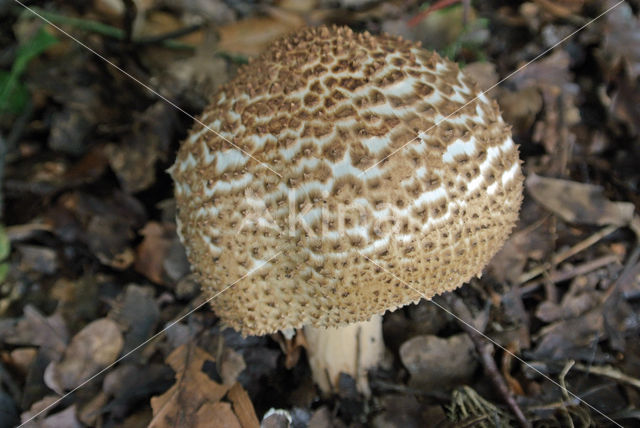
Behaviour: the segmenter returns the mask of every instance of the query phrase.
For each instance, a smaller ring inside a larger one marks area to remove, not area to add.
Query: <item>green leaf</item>
[[[48,48],[58,42],[57,38],[47,32],[44,27],[40,27],[36,34],[29,41],[18,48],[17,54],[11,70],[12,74],[16,74],[19,76],[23,73],[29,61],[38,56]]]
[[[10,266],[6,263],[2,263],[1,265],[0,263],[0,283],[1,283],[5,280],[8,273],[9,267]]]
[[[12,74],[4,70],[0,70],[0,94],[3,94],[0,98],[0,112],[9,112],[14,114],[18,114],[23,111],[29,97],[29,92],[25,85],[14,78]]]
[[[0,261],[2,261],[8,257],[10,252],[10,242],[7,234],[6,233],[5,229],[1,224],[0,226]]]
[[[45,31],[44,27],[40,27],[36,33],[30,40],[19,47],[13,64],[10,72],[4,71],[0,71],[0,112],[20,113],[26,104],[29,96],[27,88],[19,81],[22,74],[31,60],[59,41],[54,36]]]

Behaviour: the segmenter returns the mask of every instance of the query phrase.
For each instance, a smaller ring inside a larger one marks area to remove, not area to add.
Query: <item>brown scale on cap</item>
[[[263,334],[300,326],[333,327],[363,320],[423,298],[362,255],[366,255],[429,297],[458,287],[480,271],[505,241],[516,222],[522,196],[522,177],[517,149],[495,103],[482,95],[457,65],[410,42],[388,35],[357,34],[344,27],[304,29],[272,44],[264,54],[241,69],[235,79],[221,87],[199,119],[233,143],[236,147],[197,124],[181,147],[171,172],[176,184],[179,232],[204,289],[213,295],[280,252],[278,256],[215,298],[211,304],[223,321],[246,334]],[[261,161],[282,176],[280,177],[257,161]]]

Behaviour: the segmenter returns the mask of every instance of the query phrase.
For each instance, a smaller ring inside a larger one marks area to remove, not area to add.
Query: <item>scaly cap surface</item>
[[[242,152],[198,123],[183,143],[172,168],[178,209],[178,229],[193,267],[205,289],[212,296],[277,254],[271,261],[212,300],[213,309],[228,324],[246,334],[263,334],[306,325],[333,327],[363,320],[418,300],[423,297],[365,258],[364,254],[430,297],[458,287],[482,270],[514,228],[522,198],[522,177],[517,149],[495,103],[483,95],[455,64],[396,36],[353,33],[349,28],[322,27],[302,30],[272,44],[264,54],[240,70],[236,78],[221,87],[199,119],[240,148]],[[260,164],[257,159],[279,173],[282,178]]]

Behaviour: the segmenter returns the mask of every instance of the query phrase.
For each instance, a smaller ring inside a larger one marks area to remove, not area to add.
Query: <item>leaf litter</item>
[[[2,227],[0,231],[0,384],[0,426],[14,426],[54,404],[26,426],[210,426],[251,427],[271,425],[300,427],[363,426],[605,426],[611,422],[593,409],[598,409],[625,427],[640,420],[640,351],[636,341],[640,326],[640,252],[637,233],[640,229],[639,68],[640,32],[637,1],[625,1],[607,15],[487,93],[498,102],[519,146],[528,183],[519,226],[481,277],[437,303],[463,316],[496,342],[489,345],[431,302],[422,302],[385,315],[386,364],[370,374],[372,398],[360,397],[346,378],[339,394],[323,398],[313,384],[302,342],[281,337],[245,338],[221,325],[214,313],[204,307],[172,325],[202,301],[175,229],[172,183],[165,172],[192,121],[54,29],[18,8],[3,8],[0,56],[0,89],[11,83],[13,90],[2,91],[0,120]],[[195,116],[207,102],[209,94],[273,39],[305,24],[338,23],[375,33],[385,30],[422,42],[461,63],[485,90],[617,2],[611,1],[440,2],[360,1],[141,1],[99,0],[92,3],[41,1],[39,10],[64,29]],[[113,367],[57,404],[57,398],[117,361]],[[549,379],[583,398],[592,408],[566,393]]]

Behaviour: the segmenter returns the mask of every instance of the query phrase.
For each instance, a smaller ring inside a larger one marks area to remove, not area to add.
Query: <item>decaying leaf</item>
[[[235,383],[231,388],[228,393],[229,398],[233,404],[234,410],[243,428],[258,428],[260,425],[254,410],[253,405],[247,393],[239,383]]]
[[[459,334],[445,339],[432,335],[417,336],[404,343],[400,348],[400,359],[411,375],[411,384],[416,387],[427,389],[439,388],[446,389],[468,381],[477,367],[477,361],[474,355],[474,347],[467,334]]]
[[[569,358],[586,358],[590,357],[588,349],[592,348],[598,341],[604,339],[604,321],[601,307],[596,307],[582,316],[556,322],[542,329],[538,336],[539,338],[538,343],[532,354],[536,359],[562,360]]]
[[[167,285],[176,282],[184,276],[189,273],[190,268],[184,252],[184,248],[180,243],[176,233],[174,224],[167,223],[149,222],[145,226],[139,233],[144,236],[143,242],[136,248],[136,260],[134,266],[137,271],[142,274],[155,283]]]
[[[66,391],[74,388],[116,360],[121,351],[124,342],[121,334],[115,322],[106,318],[102,318],[92,322],[75,335],[66,349],[61,362],[52,362],[47,368],[45,375],[45,381],[50,388],[61,394]]]
[[[603,195],[603,187],[589,184],[560,179],[542,177],[531,173],[526,180],[526,188],[537,202],[560,217],[565,221],[572,223],[595,225],[613,225],[624,226],[629,224],[632,220],[635,206],[631,203],[625,202],[612,202]]]
[[[125,332],[123,354],[128,352],[153,335],[160,313],[154,297],[153,289],[130,284],[126,288],[124,295],[121,300],[118,300],[109,315],[114,320],[120,325]]]
[[[604,58],[608,63],[610,67],[614,67],[618,62],[622,60],[630,77],[635,80],[640,74],[640,19],[634,15],[631,5],[626,2],[622,2],[605,15],[603,25],[604,29],[603,46],[601,53]],[[619,2],[613,0],[606,0],[602,8],[610,8]]]
[[[129,193],[135,193],[150,187],[156,180],[156,163],[160,160],[166,159],[168,149],[173,137],[173,131],[176,123],[175,118],[175,109],[163,101],[158,101],[141,114],[137,115],[133,127],[132,133],[124,139],[123,143],[109,145],[106,151],[111,167],[117,175],[124,190]]]
[[[55,313],[47,318],[31,304],[24,307],[24,317],[18,321],[16,325],[12,328],[3,329],[0,333],[0,340],[13,345],[35,345],[46,351],[47,355],[52,359],[58,359],[65,351],[69,336],[66,325],[63,318],[60,313]]]
[[[57,209],[52,212],[50,220],[63,239],[71,240],[76,239],[87,244],[93,254],[104,264],[119,269],[125,269],[133,263],[135,255],[130,245],[135,236],[135,230],[139,227],[145,216],[144,208],[136,199],[124,193],[116,191],[112,196],[99,198],[83,192],[72,192],[64,195],[59,199]]]
[[[201,411],[207,414],[213,411],[208,406],[216,404],[227,392],[229,387],[220,384],[212,380],[202,369],[205,362],[214,362],[215,358],[202,349],[192,344],[185,344],[174,350],[167,358],[167,363],[172,367],[176,374],[176,382],[170,389],[163,394],[152,398],[151,403],[154,417],[149,426],[155,428],[182,426],[195,426],[201,418],[197,415]],[[214,408],[217,412],[219,407]]]
[[[262,52],[267,44],[275,39],[304,26],[304,20],[296,15],[290,14],[288,20],[271,17],[255,17],[249,18],[230,24],[223,26],[218,29],[220,40],[218,45],[218,49],[225,52],[255,56]]]
[[[230,404],[225,402],[216,402],[214,403],[205,403],[199,408],[192,423],[194,427],[203,428],[210,427],[213,420],[217,426],[228,428],[243,428],[233,411]]]
[[[26,428],[81,428],[82,424],[78,421],[76,405],[72,405],[61,411],[48,415],[46,411],[30,422],[30,419],[42,411],[48,406],[54,403],[59,398],[54,396],[47,396],[40,401],[34,404],[28,412],[24,412],[21,416],[22,421],[24,425],[20,425]]]

